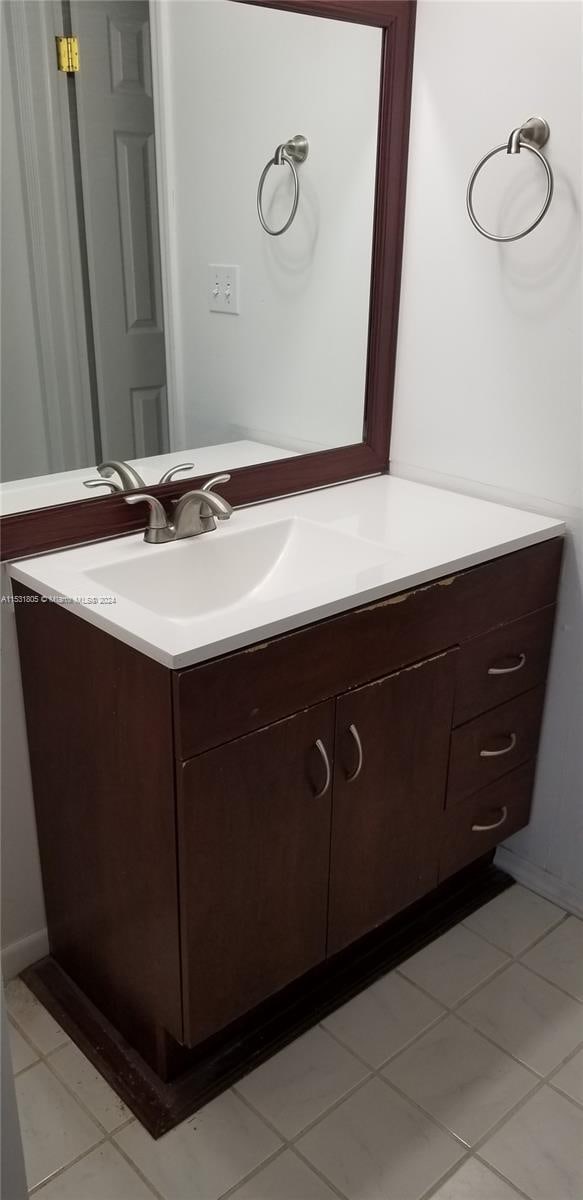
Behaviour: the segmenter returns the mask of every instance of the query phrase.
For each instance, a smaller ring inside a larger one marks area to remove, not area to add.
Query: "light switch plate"
[[[238,315],[240,311],[239,303],[240,289],[240,269],[238,265],[208,264],[208,302],[210,311]]]

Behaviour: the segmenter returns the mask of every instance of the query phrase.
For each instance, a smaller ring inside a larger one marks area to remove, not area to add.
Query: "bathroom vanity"
[[[12,569],[51,954],[26,978],[155,1134],[164,1130],[306,1026],[501,887],[490,861],[495,845],[528,823],[562,549],[561,522],[384,477],[236,512],[228,527],[175,546],[148,547],[136,536],[13,565]],[[215,585],[228,603],[212,602]]]

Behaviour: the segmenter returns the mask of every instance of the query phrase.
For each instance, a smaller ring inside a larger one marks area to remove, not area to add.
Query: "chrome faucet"
[[[138,490],[147,486],[144,480],[132,466],[126,462],[113,460],[104,462],[97,467],[98,474],[103,477],[99,479],[92,479],[84,481],[84,486],[91,489],[102,487],[107,487],[113,493],[119,493]],[[159,484],[164,484],[171,481],[176,473],[180,471],[194,469],[194,463],[183,463],[170,468],[160,477]],[[120,482],[112,477],[117,473]]]
[[[229,481],[230,475],[220,475],[210,480],[199,490],[194,490],[183,495],[175,505],[174,515],[175,539],[178,540],[216,529],[216,520],[228,520],[232,514],[232,507],[227,501],[213,490],[214,485]]]
[[[217,484],[229,481],[231,475],[223,474],[212,478],[204,484],[202,488],[185,493],[174,505],[174,520],[168,520],[163,506],[157,498],[144,494],[135,494],[123,497],[129,505],[144,502],[149,505],[150,513],[144,536],[145,541],[152,544],[158,544],[190,537],[214,530],[216,526],[215,518],[219,520],[229,520],[233,510],[229,502],[213,490]]]

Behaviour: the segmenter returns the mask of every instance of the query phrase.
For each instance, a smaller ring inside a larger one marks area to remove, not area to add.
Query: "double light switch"
[[[208,264],[208,289],[209,311],[239,315],[239,265]]]

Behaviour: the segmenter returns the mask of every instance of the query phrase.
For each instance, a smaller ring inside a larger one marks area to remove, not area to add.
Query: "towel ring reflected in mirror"
[[[520,240],[534,230],[546,215],[553,195],[554,183],[553,174],[549,163],[540,148],[547,142],[550,132],[549,125],[544,119],[534,117],[512,131],[507,142],[495,147],[482,157],[471,174],[467,190],[466,203],[469,216],[475,228],[487,239],[502,243]],[[519,154],[523,148],[535,154],[543,166],[546,176],[547,188],[543,205],[535,219],[525,228],[516,234],[504,235],[494,234],[483,227],[476,216],[473,204],[473,193],[475,182],[482,169],[491,158],[504,150],[508,154]]]

